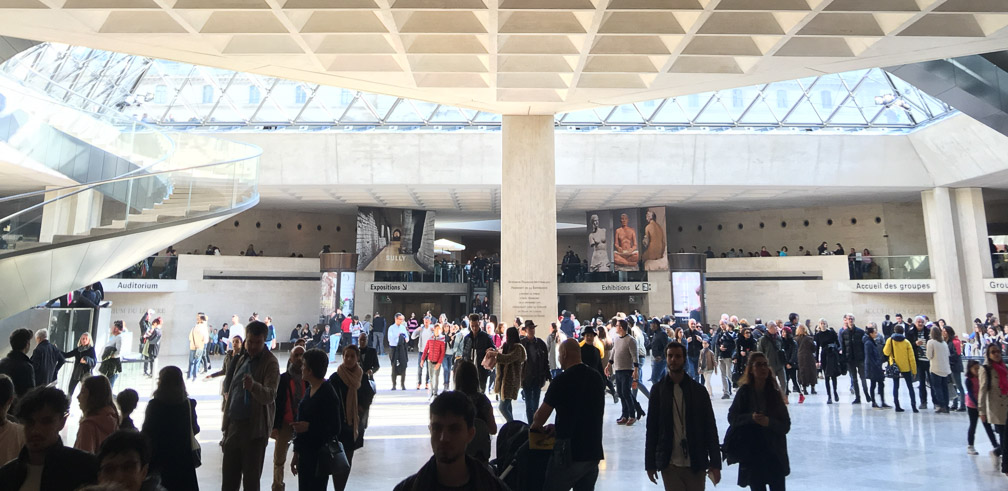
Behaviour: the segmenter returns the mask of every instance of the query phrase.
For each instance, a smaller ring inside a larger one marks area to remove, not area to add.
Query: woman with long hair
[[[780,395],[776,379],[765,356],[759,352],[753,352],[749,356],[734,399],[728,412],[729,430],[745,436],[747,458],[739,463],[738,486],[757,490],[783,491],[785,487],[785,478],[790,472],[786,435],[790,431],[791,422],[786,405]]]
[[[120,418],[113,398],[111,385],[108,379],[102,375],[87,377],[81,384],[81,392],[78,397],[78,401],[83,414],[78,430],[74,448],[96,454],[102,442],[119,428]]]
[[[84,332],[80,337],[77,346],[72,350],[62,353],[63,358],[74,358],[73,368],[67,392],[67,397],[72,398],[77,385],[85,379],[91,376],[94,367],[96,366],[97,360],[95,349],[90,333]]]
[[[957,411],[962,412],[966,411],[965,396],[965,389],[962,382],[962,375],[964,370],[962,358],[962,342],[956,335],[952,327],[947,325],[943,319],[939,319],[939,324],[942,328],[943,334],[943,338],[947,344],[950,353],[949,360],[951,371],[949,389],[950,394],[955,391],[955,398],[951,409]]]
[[[816,387],[818,378],[816,364],[816,345],[809,333],[808,328],[804,325],[799,325],[796,332],[798,375],[798,381],[803,393],[799,396],[799,403],[803,403],[805,395],[809,394],[808,387],[811,387],[811,394],[816,394]]]
[[[342,350],[342,362],[337,368],[336,372],[329,376],[328,382],[336,391],[342,404],[338,411],[343,414],[338,418],[345,422],[337,437],[342,444],[348,461],[352,465],[354,450],[363,447],[363,436],[364,430],[361,417],[369,408],[363,407],[361,403],[366,399],[370,405],[370,393],[371,387],[366,375],[359,363],[360,353],[358,346],[349,344]],[[333,476],[333,483],[336,490],[345,489],[347,476]]]
[[[820,319],[819,324],[821,330],[816,334],[814,339],[818,350],[818,362],[817,367],[821,369],[824,376],[824,383],[826,387],[828,398],[827,404],[832,404],[834,400],[839,401],[839,397],[837,391],[837,379],[841,374],[841,369],[839,350],[839,338],[835,330],[829,327],[826,319]]]
[[[750,354],[756,351],[756,342],[753,337],[751,328],[745,327],[736,342],[736,348],[733,357],[733,372],[732,377],[733,381],[733,385],[737,385],[739,380],[743,374]]]
[[[936,325],[932,325],[930,332],[930,337],[925,346],[925,351],[929,364],[929,377],[935,409],[935,413],[948,413],[949,395],[948,377],[951,373],[949,346],[943,339],[942,329]]]
[[[980,368],[978,384],[979,388],[979,397],[977,406],[979,418],[982,422],[994,425],[1000,435],[1001,447],[1001,472],[1008,474],[1008,452],[1004,444],[1006,440],[1006,424],[1008,424],[1008,368],[1004,362],[1002,350],[1000,344],[990,344],[985,351],[985,361],[984,366]]]
[[[477,431],[477,436],[468,444],[466,453],[484,463],[488,463],[490,458],[491,436],[498,432],[491,401],[479,389],[478,373],[475,364],[466,360],[460,360],[455,366],[455,390],[466,394],[473,403],[476,410],[475,416]],[[479,433],[481,425],[486,434]]]
[[[792,389],[788,390],[788,394],[792,390],[798,393],[800,400],[803,400],[798,382],[797,374],[798,370],[797,343],[794,338],[792,329],[789,327],[784,327],[781,331],[781,345],[785,355],[785,365],[786,383],[791,383]]]
[[[150,471],[161,475],[161,484],[168,491],[199,490],[199,485],[197,480],[195,463],[192,457],[192,439],[200,432],[195,409],[196,401],[188,396],[181,369],[175,366],[166,366],[159,371],[156,388],[147,406],[141,432],[149,438],[152,451],[150,465]]]
[[[506,340],[496,357],[496,364],[497,376],[495,390],[500,399],[498,408],[508,423],[513,420],[512,401],[517,399],[522,380],[522,370],[527,356],[524,348],[519,341],[519,333],[517,328],[509,327],[506,332]]]
[[[979,418],[978,405],[979,379],[979,373],[981,366],[979,362],[971,359],[966,366],[966,388],[967,392],[966,403],[969,420],[969,425],[967,435],[967,440],[968,444],[967,451],[968,455],[976,455],[979,453],[974,449],[975,434]],[[993,427],[985,420],[982,424],[991,444],[993,449],[998,449],[999,445]]]
[[[299,405],[296,420],[290,424],[295,433],[293,441],[294,453],[290,466],[293,474],[297,476],[299,491],[325,491],[328,485],[329,474],[318,469],[318,460],[324,446],[342,433],[347,426],[343,417],[344,413],[343,404],[338,394],[331,384],[324,378],[329,364],[329,353],[313,347],[304,354],[302,369],[302,379],[310,385]],[[343,490],[343,487],[336,487],[337,491]]]

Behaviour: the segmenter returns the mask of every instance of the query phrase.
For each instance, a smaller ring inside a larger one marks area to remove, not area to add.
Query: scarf
[[[1002,363],[992,363],[991,365],[994,370],[998,373],[999,382],[999,386],[1000,392],[1002,396],[1008,395],[1008,367],[1006,367],[1005,363],[1001,362]]]
[[[343,382],[348,388],[345,403],[345,414],[347,423],[350,424],[353,430],[353,437],[356,442],[358,437],[359,427],[358,400],[357,392],[361,385],[362,377],[362,369],[360,365],[356,364],[349,368],[344,364],[341,364],[337,369],[337,374]]]

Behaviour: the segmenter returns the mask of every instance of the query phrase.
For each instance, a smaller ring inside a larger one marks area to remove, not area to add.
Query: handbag
[[[192,414],[192,409],[187,400],[187,410],[189,427],[191,450],[191,454],[194,467],[197,468],[201,466],[201,447],[195,436],[193,429]]]
[[[330,475],[341,478],[350,474],[350,465],[345,453],[342,443],[335,439],[325,443],[320,450],[317,463],[316,474],[318,476]]]
[[[901,372],[898,366],[894,362],[890,362],[886,368],[885,373],[886,377],[891,378],[898,378]]]
[[[497,351],[488,351],[485,355],[483,359],[481,364],[484,369],[488,370],[492,370],[495,368],[497,360],[496,361]]]

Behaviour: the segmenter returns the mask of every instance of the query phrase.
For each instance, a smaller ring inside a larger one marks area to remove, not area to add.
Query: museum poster
[[[644,217],[641,209],[619,209],[617,210],[603,210],[588,212],[586,218],[588,236],[587,243],[587,255],[589,259],[588,272],[635,271],[641,270],[641,241],[640,225]]]
[[[666,207],[649,207],[641,209],[641,220],[643,230],[640,241],[644,271],[663,271],[669,269],[667,252],[666,217]]]
[[[359,207],[357,219],[357,237],[358,271],[433,271],[434,251],[434,227],[435,213],[431,211],[406,209]]]

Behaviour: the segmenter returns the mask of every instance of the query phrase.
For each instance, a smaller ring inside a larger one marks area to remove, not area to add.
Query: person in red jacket
[[[446,345],[442,333],[442,323],[437,323],[434,327],[434,333],[423,348],[421,362],[426,361],[428,373],[431,378],[431,383],[429,395],[431,398],[439,393],[439,387],[440,371],[445,354]]]

